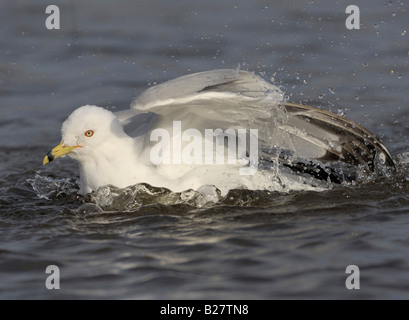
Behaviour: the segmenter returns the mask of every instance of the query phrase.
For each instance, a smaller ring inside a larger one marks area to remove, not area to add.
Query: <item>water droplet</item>
[[[368,63],[366,62],[362,64],[364,67],[368,66]]]
[[[380,26],[378,24],[374,24],[374,28],[378,28]]]
[[[398,76],[398,79],[401,79],[402,77],[402,75],[400,73]]]
[[[403,36],[407,35],[406,34],[406,30],[403,30],[401,34]]]

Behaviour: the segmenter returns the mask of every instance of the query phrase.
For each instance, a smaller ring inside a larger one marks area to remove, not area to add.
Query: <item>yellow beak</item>
[[[62,141],[58,146],[55,147],[47,153],[43,160],[43,165],[44,165],[52,161],[57,158],[64,156],[71,152],[71,151],[77,147],[78,146],[64,146]]]

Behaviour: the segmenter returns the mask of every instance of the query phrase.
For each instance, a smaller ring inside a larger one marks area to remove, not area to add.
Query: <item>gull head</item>
[[[122,126],[116,116],[110,111],[96,106],[86,105],[75,110],[64,122],[61,129],[62,139],[60,144],[48,152],[43,161],[43,165],[60,157],[67,155],[80,162],[85,162],[91,160],[95,161],[98,156],[115,143],[115,139],[127,136],[124,132]]]

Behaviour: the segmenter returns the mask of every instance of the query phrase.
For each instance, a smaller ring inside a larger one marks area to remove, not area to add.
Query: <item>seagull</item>
[[[62,124],[60,143],[45,155],[43,165],[66,155],[78,162],[80,174],[80,188],[78,193],[83,195],[97,190],[101,186],[111,185],[121,188],[141,183],[167,188],[176,192],[192,189],[196,190],[207,185],[216,186],[224,196],[230,189],[243,188],[255,190],[317,190],[327,183],[341,183],[355,179],[353,170],[362,165],[374,172],[379,165],[394,169],[394,162],[388,150],[376,136],[358,124],[331,112],[318,108],[285,101],[283,93],[278,87],[252,72],[232,69],[220,69],[186,75],[148,88],[132,101],[130,109],[114,112],[94,105],[86,105],[74,110]]]

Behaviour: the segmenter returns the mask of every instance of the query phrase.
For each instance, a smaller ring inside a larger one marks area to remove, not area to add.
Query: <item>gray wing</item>
[[[389,166],[394,167],[393,160],[385,147],[372,133],[355,123],[328,111],[308,106],[284,102],[282,90],[251,72],[239,70],[224,69],[193,74],[181,77],[150,88],[144,92],[132,102],[131,109],[118,113],[118,117],[134,136],[140,135],[158,127],[170,129],[173,120],[181,120],[185,129],[192,128],[200,130],[221,128],[222,129],[258,129],[260,155],[265,158],[276,156],[276,151],[281,150],[295,158],[318,161],[322,163],[339,161],[354,165],[367,163],[371,169],[377,161]]]
[[[293,103],[285,103],[285,109],[289,116],[286,123],[281,125],[281,130],[288,132],[288,137],[290,141],[292,136],[300,144],[304,144],[301,148],[306,149],[313,148],[322,149],[321,156],[314,158],[322,162],[340,161],[354,165],[367,163],[373,170],[376,161],[388,166],[394,167],[394,163],[390,154],[386,148],[376,136],[360,125],[354,122],[339,116],[331,112],[317,108]],[[294,128],[298,128],[302,130],[294,132]]]
[[[222,69],[197,73],[177,78],[152,87],[141,93],[131,104],[131,109],[116,112],[117,117],[125,127],[126,132],[132,136],[136,136],[148,132],[138,126],[145,127],[153,126],[167,129],[171,127],[170,122],[174,120],[181,120],[191,128],[202,130],[209,128],[245,128],[250,125],[254,126],[258,124],[252,124],[251,120],[271,118],[283,96],[282,90],[251,72],[231,69]],[[153,112],[157,117],[151,117]],[[150,119],[146,123],[143,119]]]
[[[277,87],[267,82],[253,73],[241,70],[224,69],[207,71],[184,76],[168,81],[150,88],[145,91],[131,103],[131,109],[141,112],[151,109],[158,105],[170,103],[203,92],[221,92],[236,93],[250,97],[258,97],[269,90],[277,92]]]

